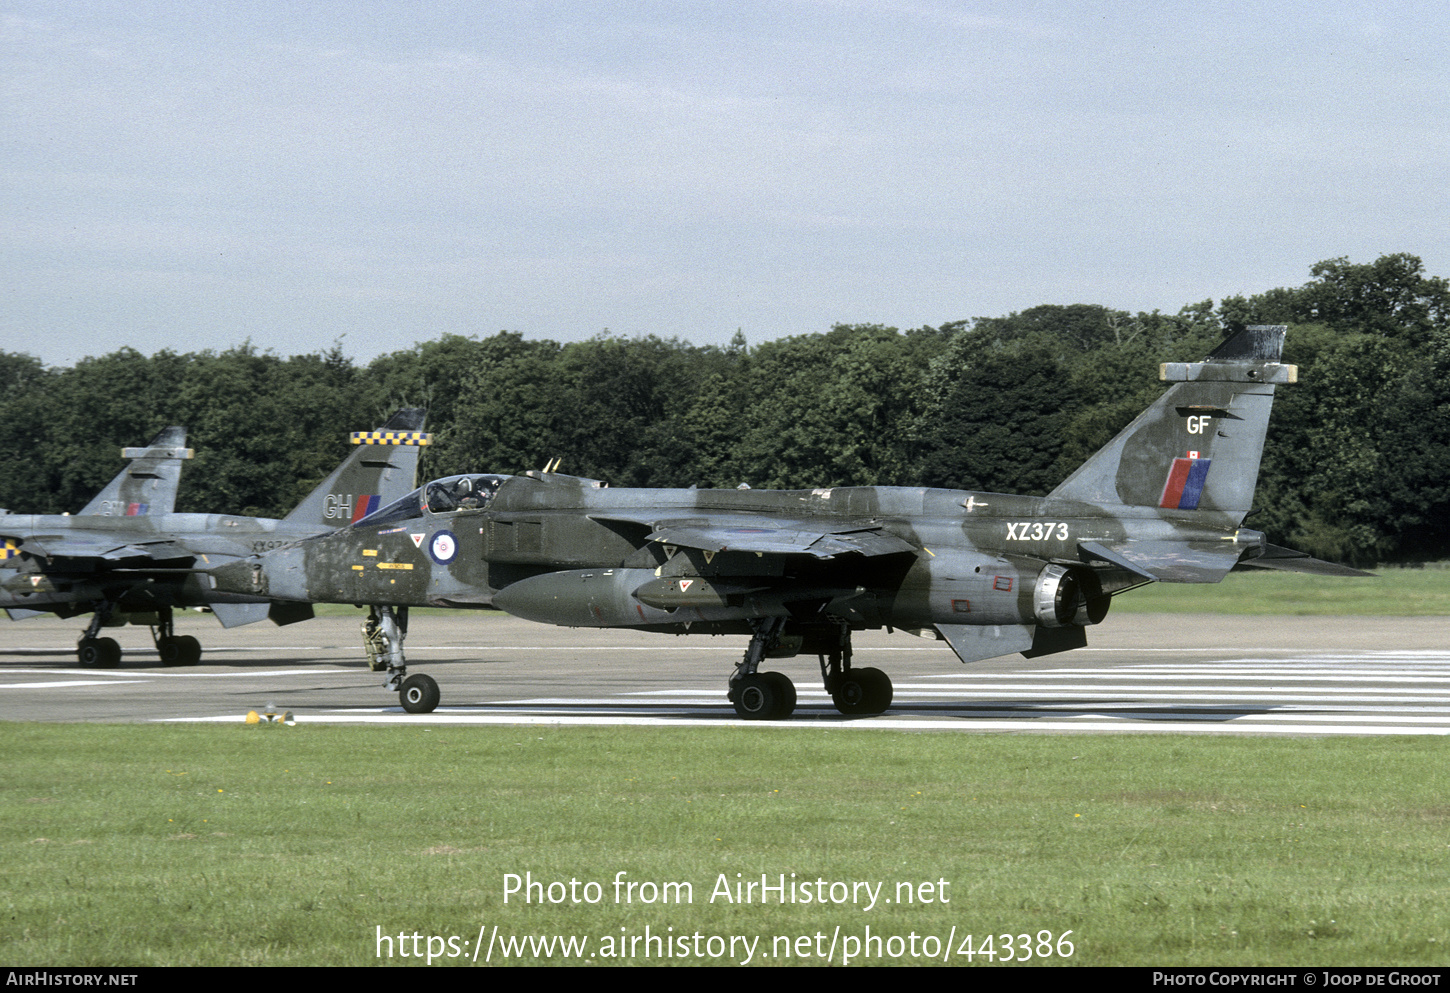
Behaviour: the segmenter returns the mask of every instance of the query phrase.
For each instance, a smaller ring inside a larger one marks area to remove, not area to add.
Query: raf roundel
[[[456,537],[451,531],[443,530],[436,533],[430,540],[429,547],[430,554],[434,561],[440,564],[446,564],[450,562],[456,557],[458,549]]]

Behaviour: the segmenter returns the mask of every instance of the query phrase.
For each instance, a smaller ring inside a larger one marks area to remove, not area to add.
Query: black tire
[[[176,638],[168,637],[163,637],[157,640],[157,648],[159,659],[164,666],[177,666],[183,664],[181,660],[181,649]]]
[[[119,666],[122,654],[120,646],[113,638],[86,638],[79,643],[77,654],[80,664],[87,667],[102,668],[114,668]]]
[[[861,671],[863,676],[869,680],[868,701],[866,713],[874,715],[884,713],[891,705],[894,694],[893,686],[889,677],[884,671],[874,668],[866,668]]]
[[[184,635],[173,639],[180,652],[180,661],[175,664],[186,666],[191,666],[199,663],[202,653],[201,645],[194,636]]]
[[[78,643],[77,656],[80,665],[87,667],[100,667],[104,654],[100,646],[99,639],[84,638]]]
[[[893,688],[888,676],[881,670],[869,667],[860,669],[851,669],[844,673],[832,694],[833,702],[840,713],[850,716],[863,716],[881,714],[889,707],[893,698]]]
[[[764,678],[762,674],[757,674],[734,681],[731,687],[730,698],[739,717],[749,720],[767,720],[774,719],[779,704],[780,690],[773,682]]]
[[[758,674],[762,679],[771,684],[776,694],[776,700],[774,712],[771,719],[783,720],[790,717],[794,710],[797,702],[797,693],[792,681],[783,673],[771,671]]]
[[[406,712],[418,714],[431,713],[438,705],[440,698],[440,691],[435,681],[427,675],[418,674],[407,678],[400,687],[399,696],[402,707]]]

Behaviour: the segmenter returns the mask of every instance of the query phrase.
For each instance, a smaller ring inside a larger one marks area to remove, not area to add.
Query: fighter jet
[[[391,502],[414,487],[419,448],[430,440],[421,432],[425,411],[405,408],[376,431],[352,434],[358,449],[283,520],[173,512],[182,462],[192,457],[183,427],[165,428],[144,448],[122,450],[131,463],[77,515],[0,515],[0,603],[14,621],[50,612],[66,618],[91,612],[92,619],[78,642],[78,661],[87,666],[116,667],[122,655],[116,640],[100,636],[101,627],[129,622],[148,625],[163,664],[192,666],[201,658],[201,645],[194,636],[174,634],[174,609],[205,605],[227,628],[269,618],[281,625],[311,618],[312,605],[214,591],[201,569],[256,554],[310,535],[328,533]]]
[[[611,489],[605,482],[558,473],[556,463],[521,475],[473,474],[437,479],[348,527],[213,570],[218,589],[275,600],[497,608],[526,619],[565,626],[624,627],[673,634],[748,634],[749,644],[728,683],[727,697],[743,719],[779,719],[793,712],[797,692],[785,674],[761,669],[766,658],[816,654],[826,689],[842,714],[880,714],[892,703],[892,681],[878,668],[854,666],[852,632],[886,627],[946,641],[964,664],[1016,652],[1033,658],[1086,646],[1086,629],[1105,620],[1113,596],[1151,582],[1214,583],[1238,565],[1359,575],[1270,544],[1262,533],[1240,526],[1250,508],[1275,388],[1296,381],[1297,369],[1280,362],[1285,326],[1251,326],[1229,337],[1202,362],[1162,364],[1159,377],[1172,384],[1163,396],[1045,498],[930,488],[842,487],[803,490]],[[380,654],[406,711],[430,712],[440,700],[437,684],[425,675],[406,676],[401,630],[390,607],[380,609]]]

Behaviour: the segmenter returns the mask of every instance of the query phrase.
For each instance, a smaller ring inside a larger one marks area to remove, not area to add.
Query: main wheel
[[[431,713],[437,706],[440,699],[440,692],[435,680],[426,675],[419,674],[408,677],[403,683],[399,691],[400,701],[404,710],[410,713]]]
[[[185,666],[195,665],[199,663],[202,653],[202,649],[198,639],[189,635],[183,635],[173,639],[179,651],[179,661],[175,664]]]
[[[860,669],[851,669],[844,673],[832,694],[833,701],[839,712],[851,716],[873,715],[882,713],[889,707],[893,697],[893,689],[889,677],[881,670],[869,667]]]
[[[162,637],[157,640],[157,648],[159,659],[164,666],[174,666],[181,665],[181,650],[177,639],[172,637]]]
[[[766,720],[773,719],[778,706],[780,690],[773,682],[765,679],[761,673],[736,679],[731,686],[730,698],[739,717],[749,720]]]
[[[77,653],[80,664],[87,667],[106,668],[114,668],[119,665],[122,654],[119,644],[112,638],[84,638],[79,644]]]
[[[793,713],[797,700],[797,693],[792,681],[783,673],[775,671],[759,673],[760,677],[771,685],[776,694],[776,705],[771,719],[786,719]]]

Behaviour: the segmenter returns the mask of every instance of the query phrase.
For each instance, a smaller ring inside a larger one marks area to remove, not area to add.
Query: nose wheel
[[[424,674],[416,674],[404,680],[399,691],[400,702],[404,710],[409,713],[421,714],[430,713],[437,708],[440,698],[440,692],[436,681]]]
[[[424,674],[407,675],[403,644],[406,637],[408,620],[407,607],[374,606],[363,626],[364,643],[371,670],[386,670],[385,689],[398,692],[401,706],[407,713],[424,714],[435,711],[440,699],[440,691],[435,680]]]

